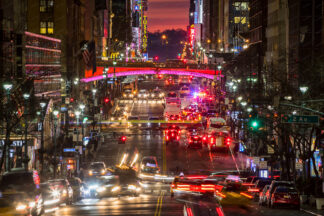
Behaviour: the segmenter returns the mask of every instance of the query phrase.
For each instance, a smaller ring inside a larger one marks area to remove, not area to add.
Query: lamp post
[[[25,119],[25,135],[24,152],[24,156],[22,155],[24,165],[26,172],[28,169],[28,161],[29,163],[28,154],[28,144],[27,140],[28,141],[27,137],[28,123],[27,119],[28,111],[27,109],[28,105],[28,101],[30,97],[31,96],[27,93],[23,94],[23,96],[25,100],[25,109],[24,113]]]
[[[41,103],[40,101],[41,111],[41,153],[40,157],[41,167],[41,175],[43,178],[44,164],[44,117],[45,119],[44,112],[44,108],[46,107],[46,103],[42,101]]]
[[[77,133],[77,144],[79,147],[79,131],[78,127],[79,123],[79,119],[81,112],[78,110],[76,110],[75,113],[77,120],[77,127],[76,125]],[[77,171],[79,171],[79,162],[80,164],[79,158],[80,158],[78,153],[77,157],[78,156]]]
[[[10,115],[10,108],[9,106],[7,110],[6,108],[6,115],[8,115],[8,116],[6,124],[6,137],[5,144],[3,150],[3,154],[4,152],[6,156],[5,159],[5,169],[6,171],[10,171],[10,128],[9,130],[11,123],[11,119],[9,115]],[[6,92],[7,96],[7,104],[10,105],[10,92],[13,86],[13,84],[7,82],[3,84],[3,87]]]
[[[54,110],[53,112],[54,120],[54,176],[53,174],[54,179],[56,178],[57,164],[57,144],[56,140],[57,124],[59,112],[58,110]]]

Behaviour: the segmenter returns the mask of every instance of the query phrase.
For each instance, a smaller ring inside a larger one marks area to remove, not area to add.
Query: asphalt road
[[[139,127],[135,126],[129,128],[117,127],[109,127],[103,131],[105,138],[104,142],[98,152],[96,159],[98,161],[104,161],[109,167],[119,163],[125,151],[130,155],[134,155],[137,151],[141,157],[146,156],[155,156],[163,173],[176,175],[182,171],[186,173],[196,172],[201,173],[205,171],[230,170],[234,170],[241,166],[245,161],[245,157],[241,155],[232,156],[231,154],[219,153],[212,153],[205,149],[199,150],[187,149],[185,146],[185,129],[182,130],[182,137],[179,145],[175,144],[166,145],[163,137],[163,133],[156,131],[151,131],[149,127]],[[122,215],[126,216],[139,215],[152,215],[156,216],[165,215],[183,215],[183,203],[170,197],[169,188],[169,184],[159,183],[146,185],[146,186],[139,197],[106,198],[100,199],[84,199],[70,206],[64,206],[55,212],[47,215],[67,216],[70,215]],[[235,206],[224,206],[225,215],[247,215],[252,216],[263,215],[268,216],[282,215],[286,216],[311,215],[303,211],[299,211],[287,209],[271,209],[264,207],[260,207],[255,203],[251,203],[251,205],[243,207]],[[131,114],[145,117],[163,115],[163,106],[159,104],[128,104]],[[112,137],[112,130],[127,135],[127,140],[125,145],[117,143],[117,138]],[[145,86],[150,85],[145,82]]]

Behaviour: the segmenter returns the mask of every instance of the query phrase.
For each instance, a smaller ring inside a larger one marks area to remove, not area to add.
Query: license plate
[[[284,199],[285,198],[289,199],[291,197],[287,195],[284,195]]]

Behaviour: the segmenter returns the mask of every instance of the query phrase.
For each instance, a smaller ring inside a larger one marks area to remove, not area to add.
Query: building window
[[[53,10],[54,4],[54,0],[40,0],[40,12],[52,12]]]
[[[236,10],[240,11],[244,11],[248,10],[248,3],[246,2],[236,2],[235,1],[234,6],[236,9]]]
[[[46,12],[46,0],[40,0],[40,12]]]
[[[47,32],[46,22],[40,22],[40,34],[46,34]]]
[[[53,34],[54,32],[54,26],[53,22],[48,22],[47,25],[48,23],[47,28],[47,33],[49,34]]]
[[[246,17],[234,17],[234,23],[237,24],[246,24]]]

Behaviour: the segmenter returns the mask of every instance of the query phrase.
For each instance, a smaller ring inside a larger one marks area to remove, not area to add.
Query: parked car
[[[266,201],[269,208],[271,204],[271,199],[272,195],[274,192],[276,188],[276,187],[281,186],[291,187],[295,187],[294,183],[289,181],[279,181],[273,180],[271,184],[270,183],[269,192],[267,194]]]
[[[106,174],[106,166],[104,162],[92,162],[90,165],[88,174],[90,175],[88,176],[101,176]]]
[[[64,203],[68,205],[72,204],[73,200],[73,190],[67,179],[56,179],[54,180],[49,180],[48,183],[49,183],[51,188],[55,193],[59,193],[60,195],[60,203]]]
[[[22,209],[32,215],[40,215],[43,213],[44,209],[42,194],[40,188],[40,179],[37,171],[27,171],[22,168],[15,168],[10,171],[3,174],[0,184],[0,190],[3,197],[6,197],[6,199],[11,199],[14,201],[19,201],[18,206]]]
[[[269,189],[270,185],[265,185],[262,191],[260,192],[259,197],[259,205],[265,205],[266,203],[266,196]]]
[[[82,187],[83,187],[81,179],[79,178],[73,177],[75,178],[72,178],[68,179],[69,182],[71,186],[73,191],[73,195],[74,201],[79,200],[82,196]]]
[[[255,183],[254,186],[251,187],[247,190],[254,196],[255,200],[258,200],[259,199],[259,195],[262,190],[263,192],[263,188],[267,185],[270,185],[272,181],[272,179],[266,178],[262,178],[258,179]]]
[[[270,207],[274,208],[280,205],[292,206],[294,208],[299,210],[300,208],[300,200],[298,192],[296,188],[292,187],[281,186],[277,186],[272,194],[270,201]]]

